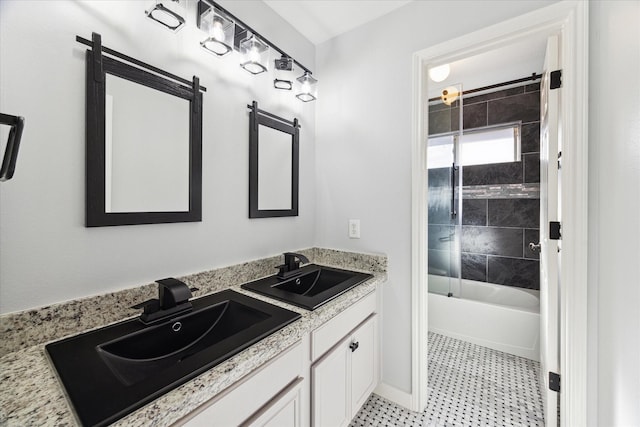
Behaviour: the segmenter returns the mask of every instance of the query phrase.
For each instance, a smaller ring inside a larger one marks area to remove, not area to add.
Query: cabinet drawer
[[[302,374],[303,350],[302,344],[299,342],[289,349],[285,353],[269,363],[240,383],[229,388],[177,423],[176,426],[200,427],[208,427],[212,425],[227,426],[238,425],[247,419]]]
[[[302,388],[304,383],[303,378],[298,378],[277,396],[249,419],[244,422],[240,427],[302,427],[302,422],[301,408]]]
[[[351,307],[344,311],[315,330],[311,332],[311,360],[315,361],[346,336],[372,313],[376,311],[376,292],[374,291],[357,302]]]

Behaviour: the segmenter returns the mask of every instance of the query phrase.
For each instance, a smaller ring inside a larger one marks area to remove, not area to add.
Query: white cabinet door
[[[312,426],[317,427],[334,427],[347,426],[353,417],[364,403],[378,383],[378,376],[377,315],[373,315],[315,364],[312,368]]]
[[[316,427],[336,427],[345,426],[351,421],[350,408],[350,400],[349,385],[347,379],[350,373],[349,365],[351,349],[343,342],[312,367],[312,382],[313,386],[312,395],[312,425]]]
[[[378,381],[376,325],[377,318],[374,316],[357,329],[351,338],[351,345],[358,346],[351,352],[351,407],[353,416],[360,409],[376,386]]]

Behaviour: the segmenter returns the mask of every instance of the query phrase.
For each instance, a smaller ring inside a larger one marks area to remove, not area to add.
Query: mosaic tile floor
[[[429,399],[425,411],[421,413],[412,412],[373,394],[352,421],[349,427],[379,426],[544,426],[538,379],[540,366],[537,362],[455,339],[436,334],[429,333]]]

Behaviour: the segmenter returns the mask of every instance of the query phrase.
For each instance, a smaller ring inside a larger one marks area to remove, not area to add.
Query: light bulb
[[[260,52],[259,54],[258,49],[256,46],[252,46],[248,54],[248,60],[251,62],[259,62],[260,58]]]
[[[212,27],[211,34],[212,38],[218,41],[224,42],[225,38],[225,34],[222,22],[219,20],[214,20]]]
[[[310,83],[307,81],[305,81],[301,86],[301,92],[304,93],[310,93],[311,89]]]
[[[437,82],[441,82],[447,78],[450,72],[450,68],[449,64],[445,64],[440,66],[434,67],[429,69],[429,75],[432,81]]]

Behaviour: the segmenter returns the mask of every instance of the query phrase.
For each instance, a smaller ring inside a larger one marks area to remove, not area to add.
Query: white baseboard
[[[412,404],[413,400],[411,394],[384,383],[380,382],[374,391],[374,393],[405,408],[413,411]]]

